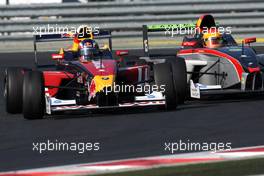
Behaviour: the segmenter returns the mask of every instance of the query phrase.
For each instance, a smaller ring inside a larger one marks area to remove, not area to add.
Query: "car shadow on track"
[[[220,106],[222,104],[242,103],[259,102],[264,100],[264,96],[239,96],[241,97],[233,96],[219,96],[215,97],[209,97],[204,99],[198,100],[190,100],[186,101],[184,105],[179,105],[176,110],[167,111],[160,107],[139,107],[121,108],[109,109],[105,109],[102,111],[101,109],[95,110],[71,111],[58,113],[51,116],[46,116],[45,119],[50,120],[61,120],[65,119],[84,118],[95,118],[106,117],[117,116],[132,115],[143,116],[141,115],[148,116],[152,116],[150,115],[154,113],[156,114],[160,114],[160,116],[165,116],[172,112],[174,113],[178,113],[186,111],[193,109],[197,109],[198,110],[216,107]],[[8,114],[4,113],[3,116],[7,115],[10,116]],[[5,104],[2,102],[1,100],[1,104]],[[3,112],[4,108],[0,108],[2,109]],[[14,115],[17,116],[19,115]]]
[[[167,111],[161,109],[157,107],[131,107],[129,108],[121,108],[109,109],[105,109],[102,111],[98,109],[99,110],[90,110],[76,111],[62,112],[58,114],[53,115],[50,117],[47,118],[52,118],[56,120],[60,120],[70,118],[94,118],[110,116],[119,116],[124,115],[135,114],[139,115],[141,114],[158,113],[162,113]]]
[[[263,95],[262,97],[241,97],[238,99],[234,99],[234,97],[219,97],[212,99],[208,99],[196,100],[186,101],[185,104],[178,106],[176,110],[166,111],[164,108],[160,107],[138,107],[122,108],[108,109],[104,109],[103,112],[99,109],[97,110],[74,111],[64,112],[48,117],[49,120],[51,118],[57,120],[76,118],[96,118],[109,116],[120,116],[132,114],[138,115],[142,115],[142,114],[146,115],[150,115],[153,113],[158,113],[164,115],[169,112],[181,112],[192,109],[200,109],[216,107],[222,104],[230,103],[230,104],[234,103],[253,102],[260,101],[264,100],[264,99]]]
[[[264,96],[239,96],[241,97],[233,96],[217,96],[215,97],[209,97],[204,99],[198,100],[196,100],[186,101],[185,104],[178,106],[176,110],[167,111],[160,107],[136,107],[124,108],[108,109],[104,109],[104,111],[98,110],[68,112],[66,112],[58,114],[48,117],[48,119],[53,118],[51,119],[58,120],[76,118],[94,118],[110,116],[118,116],[132,114],[140,115],[145,114],[145,115],[154,113],[158,113],[166,115],[167,112],[176,112],[174,113],[180,112],[191,109],[199,109],[210,108],[218,106],[221,104],[231,103],[251,102],[262,101],[264,100]]]

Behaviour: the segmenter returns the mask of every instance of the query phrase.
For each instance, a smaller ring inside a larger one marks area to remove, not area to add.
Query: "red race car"
[[[158,105],[166,107],[168,109],[172,109],[176,108],[177,104],[182,103],[177,97],[177,91],[175,87],[175,80],[182,76],[176,74],[177,67],[181,67],[185,64],[184,60],[175,59],[176,56],[167,56],[166,61],[152,59],[148,61],[137,60],[134,62],[128,62],[124,57],[128,54],[128,50],[119,50],[115,52],[116,57],[113,57],[112,49],[111,34],[109,31],[101,31],[97,34],[93,34],[93,38],[89,37],[79,42],[79,47],[77,52],[73,51],[65,51],[61,50],[59,54],[52,54],[52,59],[56,61],[55,69],[43,70],[41,65],[38,64],[36,43],[72,39],[71,35],[57,34],[35,36],[34,44],[36,68],[32,69],[18,68],[7,68],[5,75],[5,87],[6,109],[8,113],[23,113],[25,119],[35,119],[42,118],[46,115],[51,115],[58,111],[111,108]],[[102,38],[109,38],[109,48],[100,49],[96,41]]]

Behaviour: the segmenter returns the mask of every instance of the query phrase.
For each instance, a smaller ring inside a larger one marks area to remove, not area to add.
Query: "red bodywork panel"
[[[148,65],[144,65],[140,66],[136,66],[120,68],[118,69],[117,80],[118,83],[131,84],[136,84],[139,82],[145,81],[149,79],[149,69],[150,69]],[[116,75],[116,61],[114,60],[103,60],[102,63],[102,69],[100,66],[100,61],[96,62],[92,61],[84,62],[80,62],[81,66],[87,69],[92,75],[97,76],[101,76]],[[74,77],[74,75],[68,72],[62,71],[43,71],[45,88],[46,87],[53,86],[60,86],[62,82],[62,80],[75,78]],[[48,93],[51,97],[55,96],[59,89],[60,88],[48,88],[45,93]]]
[[[249,73],[260,72],[261,71],[260,67],[256,67],[254,68],[248,67],[248,69]]]
[[[114,60],[102,60],[102,69],[100,69],[100,61],[95,62],[93,61],[84,62],[80,62],[81,65],[88,70],[91,74],[95,76],[97,75],[104,76],[111,75],[115,75],[116,73],[116,61]],[[70,73],[63,71],[44,71],[43,73],[45,82],[45,86],[60,86],[63,79],[70,79],[74,78],[74,75]],[[58,91],[58,88],[48,88],[48,92],[50,96],[55,96]]]
[[[145,81],[149,79],[149,71],[150,69],[148,65],[144,65],[140,66],[136,66],[132,67],[120,68],[118,72],[118,78],[117,78],[119,83],[130,84],[137,84],[139,82]]]
[[[44,78],[44,82],[45,86],[60,86],[61,83],[63,79],[70,79],[74,78],[74,75],[70,73],[63,71],[43,71]],[[45,91],[45,93],[50,93],[48,94],[53,97],[57,93],[58,89],[59,88],[50,88],[49,87],[48,92]]]
[[[129,51],[127,50],[117,50],[116,53],[117,56],[123,56],[128,55]]]
[[[251,37],[253,38],[248,38],[244,39],[245,44],[248,44],[256,42],[256,37]]]
[[[82,66],[86,68],[89,72],[95,76],[98,75],[98,76],[102,76],[115,75],[116,71],[116,61],[114,60],[102,60],[102,68],[100,68],[100,62],[99,60],[97,61],[91,61],[85,62],[81,62]]]
[[[182,46],[189,47],[187,46],[191,47],[194,47],[199,43],[196,41],[186,41],[182,43]]]

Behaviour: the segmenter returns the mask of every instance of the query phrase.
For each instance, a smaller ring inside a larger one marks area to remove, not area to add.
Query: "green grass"
[[[166,167],[146,170],[138,171],[125,172],[121,173],[105,174],[99,176],[238,176],[259,174],[263,174],[264,172],[264,158],[260,158],[258,159],[253,159],[233,161],[229,161],[214,163],[195,164],[186,166],[182,166]]]

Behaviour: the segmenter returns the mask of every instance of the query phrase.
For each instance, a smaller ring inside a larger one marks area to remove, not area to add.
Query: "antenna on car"
[[[37,52],[36,39],[36,34],[33,38],[34,41],[33,42],[34,47],[33,45],[34,49],[34,62],[36,69],[38,66],[38,61],[37,56]]]
[[[241,56],[244,56],[244,40],[242,40],[242,51]]]

